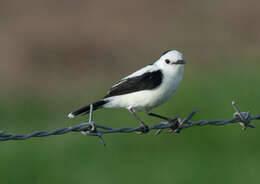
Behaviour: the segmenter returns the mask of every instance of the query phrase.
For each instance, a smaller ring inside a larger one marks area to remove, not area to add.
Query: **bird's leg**
[[[151,112],[147,112],[148,115],[151,116],[156,117],[160,119],[167,120],[165,121],[170,121],[170,118],[156,114]]]
[[[147,133],[149,131],[149,127],[138,117],[132,108],[130,108],[128,109],[131,114],[135,117],[138,122],[142,127],[143,128],[142,133]]]
[[[147,114],[150,116],[156,117],[160,119],[162,119],[168,121],[171,125],[172,123],[172,128],[170,129],[174,130],[178,128],[179,126],[178,122],[178,118],[177,117],[171,118],[170,118],[163,116],[147,111]],[[160,133],[162,129],[159,129],[156,134],[159,134]]]

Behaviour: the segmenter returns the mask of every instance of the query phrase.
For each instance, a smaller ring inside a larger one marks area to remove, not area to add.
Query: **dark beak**
[[[183,60],[178,60],[178,61],[173,64],[185,64],[187,63]]]

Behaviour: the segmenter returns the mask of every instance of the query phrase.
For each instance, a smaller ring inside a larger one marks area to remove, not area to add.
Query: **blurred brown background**
[[[23,1],[17,0],[4,1],[0,0],[0,7],[0,61],[0,82],[3,90],[10,89],[16,91],[32,88],[38,92],[60,89],[67,91],[76,90],[77,86],[86,85],[92,81],[109,77],[115,80],[157,59],[164,50],[171,48],[177,49],[183,52],[185,59],[194,65],[200,64],[199,68],[205,71],[204,64],[214,64],[214,62],[223,62],[222,58],[236,58],[241,61],[243,57],[252,58],[259,57],[260,25],[259,1],[228,0],[210,1],[199,0],[195,1],[184,0],[180,1],[121,1],[117,0],[109,1],[79,0],[69,1],[47,0],[43,1],[27,0]],[[47,88],[42,88],[43,83]]]

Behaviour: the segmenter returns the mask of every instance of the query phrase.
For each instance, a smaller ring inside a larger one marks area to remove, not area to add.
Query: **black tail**
[[[90,105],[83,107],[73,112],[68,115],[69,118],[73,118],[78,115],[82,114],[86,114],[89,113],[90,109]],[[101,100],[99,101],[98,101],[92,104],[93,106],[93,110],[95,110],[102,107],[102,106],[108,102],[109,101]]]

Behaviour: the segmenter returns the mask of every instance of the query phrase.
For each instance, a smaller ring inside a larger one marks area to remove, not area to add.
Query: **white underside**
[[[177,89],[182,79],[183,67],[184,66],[180,66],[181,68],[175,72],[173,73],[163,73],[164,76],[162,84],[158,87],[152,90],[146,90],[135,92],[128,94],[117,96],[106,98],[109,102],[102,107],[106,108],[124,108],[128,109],[132,108],[135,111],[143,111],[141,110],[151,111],[151,109],[158,106],[162,104],[171,98]]]

